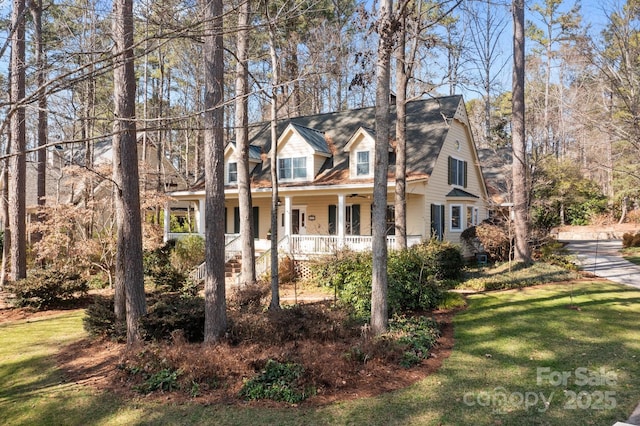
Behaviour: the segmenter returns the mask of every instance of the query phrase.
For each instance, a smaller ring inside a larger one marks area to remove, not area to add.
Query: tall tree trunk
[[[271,114],[270,130],[271,136],[271,144],[270,167],[272,191],[271,204],[271,298],[269,310],[280,310],[278,265],[278,187],[277,164],[277,116],[278,110],[277,93],[277,89],[279,82],[279,74],[278,59],[275,44],[276,43],[274,23],[269,20],[269,47],[272,66]]]
[[[393,47],[392,0],[381,0],[379,11],[378,26],[379,39],[378,44],[378,56],[376,66],[376,93],[375,126],[376,135],[375,146],[374,188],[372,214],[372,247],[373,257],[372,280],[371,320],[371,329],[374,335],[384,333],[388,326],[388,309],[387,296],[388,292],[386,228],[388,158],[390,131],[389,99],[390,95],[390,58]]]
[[[38,96],[38,130],[37,175],[37,204],[42,207],[45,203],[46,189],[46,156],[47,134],[47,101],[44,86],[46,79],[46,61],[43,43],[42,20],[42,0],[31,0],[30,5],[31,12],[34,23],[34,36],[37,74]]]
[[[242,255],[241,272],[241,282],[244,286],[256,282],[254,234],[252,204],[249,163],[248,118],[248,53],[250,22],[250,0],[243,0],[239,8],[237,40],[236,88],[235,113],[236,141],[237,149],[240,154],[237,163],[241,250]]]
[[[136,136],[135,111],[135,94],[136,88],[134,64],[133,39],[134,28],[133,17],[133,0],[115,0],[113,4],[114,76],[114,103],[113,174],[116,191],[115,197],[116,205],[117,243],[115,280],[117,289],[124,287],[127,330],[127,342],[130,346],[141,340],[138,327],[140,318],[146,313],[142,256],[142,241],[138,162]]]
[[[515,246],[514,260],[526,263],[531,263],[531,255],[528,241],[529,227],[527,176],[528,178],[525,133],[525,94],[524,90],[525,76],[525,42],[524,19],[524,0],[513,0],[512,9],[514,26],[513,47],[514,64],[513,73],[512,106],[512,113],[513,187]]]
[[[11,117],[10,131],[11,135],[11,156],[9,160],[9,227],[11,234],[10,260],[11,266],[10,280],[15,281],[26,278],[26,202],[25,198],[26,190],[26,159],[25,154],[26,142],[25,109],[23,104],[25,96],[25,23],[24,19],[25,7],[25,0],[13,0],[12,27],[15,30],[11,39],[11,107],[14,111]]]
[[[205,195],[205,250],[206,266],[205,289],[205,342],[210,343],[217,342],[224,336],[227,326],[224,260],[224,221],[220,220],[224,215],[224,169],[223,96],[224,82],[222,0],[203,0],[204,14],[204,47],[205,85],[204,114],[203,119],[204,127]]]
[[[408,80],[405,47],[406,49],[406,16],[401,16],[402,24],[398,38],[398,45],[395,52],[396,64],[396,152],[395,175],[395,235],[396,239],[395,246],[397,250],[407,249],[406,210],[406,100]]]

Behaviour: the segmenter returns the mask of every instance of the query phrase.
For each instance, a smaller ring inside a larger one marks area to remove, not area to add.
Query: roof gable
[[[283,142],[287,141],[294,133],[296,134],[310,146],[314,152],[314,154],[329,157],[332,155],[326,140],[324,132],[294,123],[290,123],[278,139],[277,144],[278,148],[280,148]]]

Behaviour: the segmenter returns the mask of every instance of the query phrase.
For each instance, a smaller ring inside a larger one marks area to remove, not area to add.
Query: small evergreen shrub
[[[82,278],[79,272],[69,267],[64,267],[60,269],[40,269],[30,270],[27,278],[6,286],[8,291],[15,294],[15,302],[17,306],[29,306],[38,309],[45,309],[61,305],[64,303],[86,295],[89,287],[87,281]]]
[[[168,294],[158,295],[156,300],[150,300],[146,315],[141,320],[141,329],[143,337],[147,340],[169,340],[173,332],[177,330],[181,330],[186,340],[190,342],[199,342],[203,341],[204,335],[204,300],[199,297],[181,297],[180,295]]]
[[[180,330],[188,342],[203,342],[204,324],[204,300],[199,297],[182,297],[177,294],[156,294],[148,297],[148,306],[147,313],[140,321],[141,334],[145,340],[169,340],[174,332]],[[92,336],[109,338],[121,341],[126,337],[126,325],[116,322],[114,312],[114,304],[113,297],[96,297],[93,303],[87,309],[83,324],[86,331]]]
[[[148,250],[143,253],[143,261],[144,273],[152,279],[157,289],[167,291],[181,291],[187,284],[187,274],[188,270],[184,271],[174,267],[171,260],[174,252],[178,243],[174,240],[170,240],[165,245],[153,250]]]
[[[178,382],[178,378],[181,372],[165,368],[156,373],[149,376],[141,385],[136,387],[136,390],[141,393],[146,394],[156,391],[169,392],[179,389]]]
[[[389,329],[390,333],[399,335],[397,342],[403,346],[403,354],[400,363],[403,367],[408,368],[418,364],[424,359],[428,358],[429,352],[436,343],[440,335],[440,330],[436,321],[430,318],[424,317],[411,317],[397,316],[392,319],[389,324]]]
[[[95,296],[92,304],[87,307],[86,314],[83,319],[83,327],[91,337],[102,337],[111,339],[120,342],[126,341],[126,325],[122,322],[116,322],[114,310],[114,301],[113,297],[101,296]]]
[[[260,374],[253,378],[246,381],[240,391],[240,396],[248,400],[254,400],[267,399],[291,403],[298,403],[315,394],[315,389],[303,385],[302,380],[304,373],[304,367],[295,363],[282,363],[269,359]]]

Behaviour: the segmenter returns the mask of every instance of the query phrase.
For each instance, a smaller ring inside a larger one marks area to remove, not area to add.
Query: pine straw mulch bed
[[[268,401],[247,402],[238,395],[244,380],[252,377],[265,366],[267,360],[272,359],[282,362],[296,362],[305,366],[304,383],[316,387],[316,394],[301,403],[305,405],[324,405],[332,402],[371,396],[403,388],[420,380],[437,370],[450,354],[454,344],[452,320],[454,311],[428,313],[440,324],[441,336],[426,360],[411,368],[400,367],[397,353],[388,353],[385,345],[364,336],[361,327],[351,325],[342,312],[330,310],[328,302],[302,305],[306,307],[296,314],[287,313],[274,316],[260,311],[249,315],[231,311],[229,315],[232,332],[238,329],[245,338],[241,341],[229,334],[223,343],[212,345],[185,342],[180,334],[174,334],[172,341],[164,343],[147,343],[142,347],[127,349],[125,345],[103,340],[82,340],[62,349],[57,358],[58,365],[65,375],[67,381],[85,385],[129,399],[141,398],[177,402],[193,402],[203,404],[220,403],[242,405],[280,406],[287,404]],[[171,392],[157,391],[144,395],[134,389],[143,383],[142,374],[131,374],[138,368],[156,372],[160,368],[168,368],[173,371],[180,370],[179,381],[181,389]],[[198,396],[190,395],[189,383],[198,382]],[[246,332],[253,330],[250,338],[246,338]]]

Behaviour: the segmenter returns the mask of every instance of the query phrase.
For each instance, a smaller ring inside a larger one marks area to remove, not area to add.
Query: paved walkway
[[[625,260],[621,255],[619,251],[622,247],[622,240],[584,240],[582,241],[568,241],[567,249],[572,253],[576,255],[579,263],[582,267],[584,271],[592,273],[599,277],[605,278],[611,281],[635,287],[640,289],[640,266],[634,264]]]
[[[622,240],[584,240],[580,241],[568,241],[567,249],[576,256],[580,265],[584,271],[590,272],[599,277],[605,278],[611,281],[630,286],[640,289],[640,266],[634,264],[625,260],[620,253],[622,246]],[[640,425],[640,403],[625,424],[618,421],[617,425]]]

